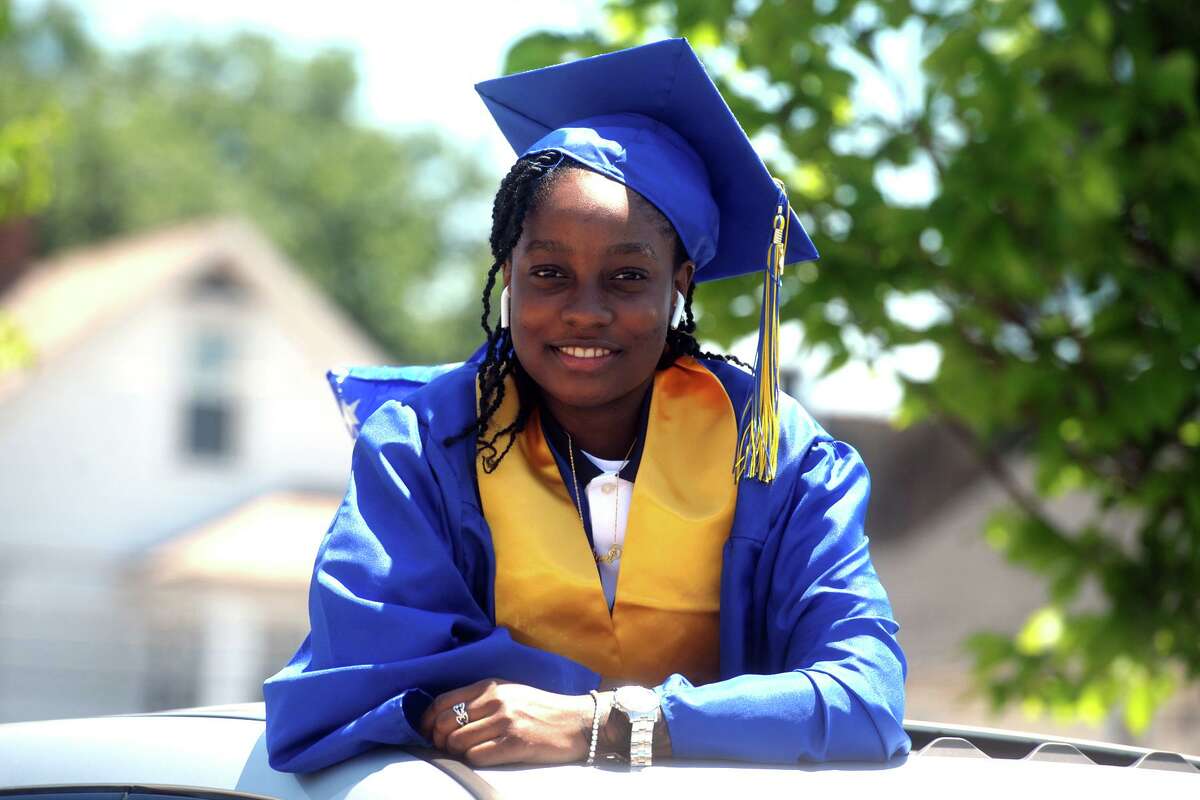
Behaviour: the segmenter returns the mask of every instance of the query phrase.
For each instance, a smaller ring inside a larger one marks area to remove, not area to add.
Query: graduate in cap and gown
[[[474,764],[590,762],[612,752],[641,767],[665,756],[760,761],[887,760],[909,751],[903,723],[905,665],[891,608],[871,562],[864,526],[870,478],[856,451],[831,437],[777,385],[778,290],[784,266],[818,257],[799,221],[686,41],[671,40],[480,83],[476,88],[518,156],[495,198],[491,244],[494,260],[483,290],[485,345],[455,369],[398,372],[356,437],[348,491],[317,556],[310,594],[311,632],[289,664],[265,683],[270,765],[296,773],[318,769],[380,745],[431,745]],[[759,352],[751,370],[699,349],[690,305],[695,283],[753,272],[764,273]],[[498,311],[488,302],[496,283],[504,284]]]

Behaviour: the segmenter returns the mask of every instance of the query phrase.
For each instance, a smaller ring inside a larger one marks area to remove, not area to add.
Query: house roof
[[[947,427],[927,421],[899,429],[887,421],[868,417],[820,415],[820,422],[833,436],[852,445],[861,455],[871,475],[871,508],[868,525],[872,537],[878,540],[893,540],[921,533],[931,518],[977,483],[985,474],[979,460]]]
[[[0,313],[13,320],[35,355],[33,366],[0,377],[0,400],[37,374],[39,368],[159,296],[218,267],[255,292],[256,301],[281,321],[316,363],[331,366],[343,363],[380,363],[387,358],[338,307],[319,292],[252,224],[238,218],[217,218],[197,221],[69,250],[32,265],[0,298]]]
[[[257,587],[302,588],[308,584],[319,545],[341,501],[341,495],[317,492],[280,491],[259,496],[161,543],[147,551],[141,566],[149,583],[158,586],[183,583],[221,583]]]

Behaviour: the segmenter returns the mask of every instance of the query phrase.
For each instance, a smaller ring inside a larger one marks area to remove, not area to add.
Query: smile
[[[593,359],[602,358],[610,355],[614,352],[609,349],[601,347],[586,347],[568,346],[554,348],[559,352],[574,358],[585,359]]]
[[[563,345],[550,347],[556,355],[558,360],[566,369],[578,374],[588,374],[605,370],[616,358],[620,354],[619,350],[598,346]]]

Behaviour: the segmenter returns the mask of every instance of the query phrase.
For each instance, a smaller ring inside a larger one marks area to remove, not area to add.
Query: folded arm
[[[580,694],[597,685],[600,677],[576,662],[514,642],[505,629],[494,626],[471,587],[490,586],[491,555],[486,536],[472,537],[462,530],[461,500],[439,448],[424,441],[414,414],[402,405],[388,404],[370,417],[355,444],[349,488],[319,552],[310,592],[311,633],[289,664],[263,685],[267,709],[267,747],[272,768],[302,773],[327,766],[380,744],[428,744],[416,726],[433,696],[488,678],[499,678],[565,694]]]
[[[863,525],[869,492],[869,476],[858,454],[841,442],[817,441],[797,466],[789,481],[771,490],[783,492],[784,507],[775,510],[781,527],[765,539],[756,581],[770,581],[765,624],[764,659],[782,671],[771,674],[748,674],[696,688],[677,674],[658,687],[675,755],[780,762],[839,760],[883,760],[908,751],[909,741],[903,730],[905,659],[895,637],[899,629],[870,560]],[[782,471],[778,482],[789,478]]]

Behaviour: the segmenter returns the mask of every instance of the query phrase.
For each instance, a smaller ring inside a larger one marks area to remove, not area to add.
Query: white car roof
[[[411,787],[419,797],[469,797],[451,778],[416,756],[397,750],[378,750],[310,778],[276,772],[267,765],[263,721],[220,717],[183,717],[155,715],[16,723],[0,726],[0,790],[37,786],[164,786],[232,792],[292,800],[396,798],[395,786]]]
[[[781,767],[726,763],[669,761],[637,774],[622,767],[590,768],[578,765],[470,770],[460,764],[417,751],[383,747],[326,770],[303,776],[274,772],[267,764],[261,703],[142,715],[0,724],[0,797],[24,787],[175,787],[174,791],[227,792],[292,800],[357,800],[454,797],[538,797],[621,800],[643,797],[671,800],[681,797],[805,797],[828,793],[840,796],[949,797],[1040,798],[1082,794],[1090,798],[1200,798],[1200,759],[1169,754],[1154,759],[1152,751],[1086,742],[1036,747],[1027,758],[991,758],[967,740],[973,736],[987,748],[1025,734],[909,722],[910,734],[921,751],[886,764],[807,764]],[[1098,765],[1085,753],[1089,747],[1111,750],[1116,764],[1129,755],[1132,766]]]

